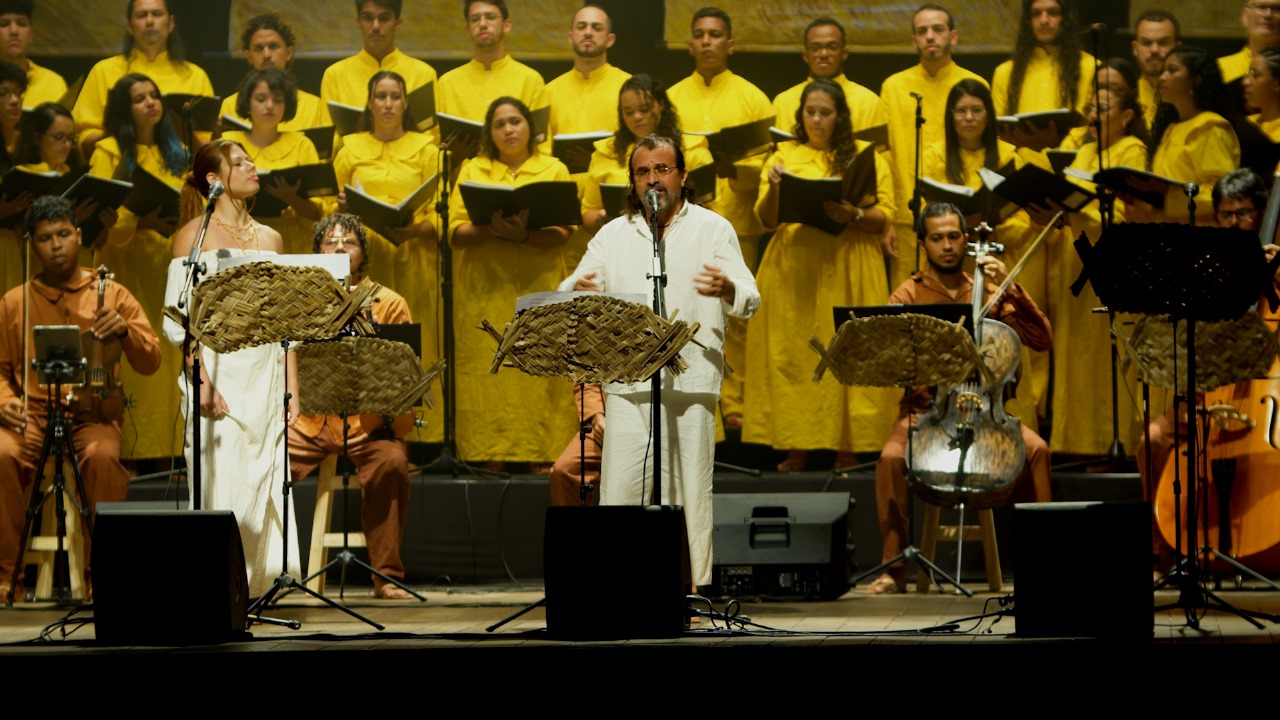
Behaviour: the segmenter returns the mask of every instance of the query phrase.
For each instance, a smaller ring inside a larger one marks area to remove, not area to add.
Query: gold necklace
[[[247,251],[247,245],[251,242],[255,251],[259,251],[260,249],[256,228],[256,224],[251,218],[247,225],[236,227],[230,226],[215,215],[214,220],[231,238],[242,251]]]

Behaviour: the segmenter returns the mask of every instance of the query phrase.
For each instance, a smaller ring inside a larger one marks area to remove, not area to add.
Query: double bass
[[[1189,556],[1207,546],[1270,578],[1280,575],[1280,384],[1280,359],[1273,358],[1266,377],[1230,384],[1205,393],[1202,416],[1208,426],[1193,425],[1189,431],[1201,432],[1202,442],[1197,444],[1203,458],[1198,475],[1196,504],[1199,530],[1190,547],[1182,545]],[[1188,475],[1185,441],[1171,450],[1155,489],[1152,502],[1158,536],[1171,548],[1176,548],[1179,528],[1186,534],[1188,497],[1176,498],[1174,487],[1178,472],[1185,479]],[[1275,177],[1260,232],[1263,246],[1272,241],[1280,214],[1280,176]],[[1280,322],[1280,314],[1260,302],[1257,311],[1273,332]],[[1210,565],[1210,573],[1231,576],[1239,573],[1231,564],[1216,558]]]
[[[1005,323],[986,317],[984,275],[980,268],[974,271],[972,313],[974,339],[985,364],[969,382],[951,386],[940,386],[931,409],[920,416],[910,438],[908,465],[915,490],[932,504],[949,507],[961,504],[978,509],[1006,503],[1025,464],[1026,451],[1019,419],[1008,414],[1003,405],[1010,387],[1016,380],[1022,346],[1016,332]],[[1003,247],[989,240],[992,229],[984,222],[974,229],[979,239],[970,245],[975,259],[1003,251]],[[1036,250],[1037,244],[1027,254],[1027,258]]]

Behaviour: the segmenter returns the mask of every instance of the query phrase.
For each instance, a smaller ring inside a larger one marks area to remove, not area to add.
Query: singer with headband
[[[285,420],[292,426],[300,414],[296,363],[290,359],[286,378],[284,351],[278,344],[270,343],[221,355],[203,346],[200,352],[201,508],[233,510],[238,522],[247,565],[250,594],[257,596],[265,592],[284,569],[280,565],[285,542],[289,543],[287,557],[297,562],[296,523],[288,517],[289,538],[284,538],[284,504],[283,499],[285,424],[281,419],[281,402],[286,390],[291,394]],[[278,232],[252,219],[245,204],[259,189],[258,171],[240,144],[219,138],[198,150],[183,188],[183,226],[174,237],[173,258],[169,266],[165,305],[190,312],[187,260],[198,237],[204,214],[210,215],[199,258],[210,274],[216,272],[220,254],[232,257],[281,254],[284,242]],[[177,382],[182,392],[184,417],[190,414],[192,357],[187,356]],[[182,348],[186,329],[167,316],[163,328],[167,340]],[[193,466],[191,418],[187,417],[184,451],[188,468]],[[286,569],[291,575],[301,576],[297,566]]]
[[[685,507],[693,584],[702,587],[712,582],[712,475],[715,446],[714,414],[719,398],[724,367],[724,335],[729,317],[748,318],[759,308],[760,296],[753,276],[745,264],[733,226],[722,217],[691,202],[694,193],[687,187],[685,158],[677,140],[650,134],[640,140],[630,157],[631,178],[625,214],[607,223],[593,238],[575,272],[559,284],[559,290],[636,293],[652,298],[655,248],[652,226],[657,225],[666,278],[664,295],[666,314],[699,326],[695,339],[680,352],[689,369],[677,376],[664,372],[661,379],[662,420],[661,437],[662,502]],[[601,505],[637,505],[652,502],[652,453],[651,382],[606,385],[605,413],[608,417],[602,461]]]

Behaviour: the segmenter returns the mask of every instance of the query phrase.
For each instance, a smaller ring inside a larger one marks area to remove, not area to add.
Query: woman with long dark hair
[[[750,410],[743,425],[743,440],[790,451],[780,471],[805,470],[806,450],[833,450],[841,453],[836,466],[853,465],[853,452],[878,452],[895,416],[897,392],[873,388],[849,388],[829,376],[819,383],[799,382],[814,363],[806,341],[812,336],[829,339],[835,331],[832,307],[882,305],[889,293],[880,234],[895,213],[893,180],[886,160],[872,150],[877,182],[869,192],[851,186],[852,162],[868,143],[856,141],[844,89],[830,80],[820,79],[805,85],[795,117],[796,140],[782,142],[764,164],[756,208],[764,227],[776,229],[761,260],[756,280],[762,296],[770,298],[753,318],[748,336],[745,400]],[[844,225],[837,235],[803,223],[779,223],[780,189],[784,173],[808,179],[841,178],[846,188],[840,202],[828,202],[824,210],[828,220]]]
[[[678,112],[667,96],[665,85],[660,81],[646,74],[637,74],[628,79],[620,88],[617,105],[618,127],[613,136],[596,142],[588,172],[589,182],[582,199],[584,225],[594,233],[607,221],[616,217],[615,209],[603,208],[600,185],[605,184],[627,185],[630,179],[628,164],[631,153],[639,139],[651,134],[672,138],[680,138],[688,169],[692,170],[713,163],[704,135],[682,135]]]
[[[1259,111],[1249,116],[1249,120],[1258,126],[1273,142],[1280,141],[1280,48],[1268,48],[1253,56],[1249,70],[1242,80],[1245,105]]]
[[[46,102],[25,113],[18,144],[13,155],[16,168],[28,173],[65,175],[70,172],[81,172],[85,166],[77,149],[74,120],[68,109],[56,103]],[[93,215],[98,214],[101,231],[96,237],[83,237],[80,254],[82,265],[89,266],[92,261],[93,248],[105,239],[107,231],[113,226],[118,215],[115,209],[100,210],[94,199],[86,199],[76,206],[78,224],[82,224]]]
[[[241,82],[237,95],[236,114],[250,122],[251,126],[247,131],[233,130],[224,132],[222,137],[241,144],[259,170],[271,171],[318,163],[320,158],[312,141],[300,131],[282,131],[281,126],[294,117],[297,110],[298,91],[292,76],[274,67],[250,71]],[[305,198],[298,194],[296,185],[292,186],[277,178],[268,180],[261,190],[288,205],[280,215],[265,216],[255,212],[253,216],[282,234],[287,253],[307,253],[311,247],[312,225],[323,215],[323,207],[318,201]]]
[[[290,357],[286,374],[284,351],[279,344],[269,343],[221,355],[201,346],[199,411],[201,415],[201,508],[233,510],[240,529],[251,595],[263,594],[282,570],[282,554],[287,541],[291,575],[299,573],[296,525],[288,516],[289,538],[284,537],[285,422],[292,424],[300,414],[296,362]],[[217,272],[220,257],[269,256],[283,252],[281,234],[249,216],[248,201],[260,190],[257,169],[242,146],[224,138],[207,143],[196,154],[182,190],[182,226],[175,236],[167,275],[166,306],[179,307],[189,270],[183,263],[197,239],[211,185],[219,181],[226,190],[215,200],[199,256],[210,274]],[[191,417],[191,377],[193,357],[185,357],[178,377],[186,426],[185,455],[188,467],[194,467]],[[167,317],[163,325],[166,337],[180,349],[187,333],[182,325]],[[286,389],[291,394],[284,418],[281,410]],[[191,310],[189,288],[184,311]]]
[[[1194,198],[1196,224],[1213,224],[1212,188],[1220,178],[1239,167],[1241,158],[1240,145],[1231,122],[1230,104],[1217,61],[1201,48],[1185,45],[1175,48],[1169,55],[1159,81],[1160,106],[1157,111],[1152,133],[1153,148],[1149,166],[1153,173],[1178,181],[1179,186],[1169,190],[1162,210],[1141,202],[1128,202],[1130,221],[1186,221],[1189,217],[1188,199],[1183,191],[1183,183],[1197,182],[1198,191]]]
[[[109,91],[104,118],[106,136],[97,141],[90,162],[89,174],[129,181],[139,168],[177,190],[181,187],[191,157],[164,111],[162,97],[155,83],[145,75],[130,72],[119,79]],[[172,251],[171,234],[176,230],[178,217],[165,217],[159,208],[140,218],[122,207],[105,243],[97,249],[94,265],[106,265],[120,283],[130,288],[146,312],[153,327],[161,327],[163,317],[165,276]],[[150,376],[137,375],[126,365],[121,366],[122,382],[139,401],[126,415],[122,448],[126,458],[169,458],[181,452],[181,441],[174,431],[174,421],[180,407],[177,389],[169,379],[177,375],[181,365],[174,353],[164,353],[160,371]]]
[[[459,191],[450,196],[449,239],[454,253],[457,409],[457,437],[460,456],[472,460],[500,463],[513,461],[547,465],[557,457],[565,439],[574,431],[574,415],[564,401],[565,383],[559,378],[534,378],[515,371],[489,375],[487,368],[493,357],[492,341],[472,329],[484,318],[498,324],[513,316],[515,299],[528,293],[551,290],[568,275],[563,246],[572,233],[572,226],[527,227],[528,211],[506,217],[496,213],[485,223],[473,223]],[[479,153],[461,168],[457,184],[469,183],[513,187],[544,181],[572,181],[566,165],[538,150],[531,111],[521,100],[506,96],[494,100],[486,112]]]

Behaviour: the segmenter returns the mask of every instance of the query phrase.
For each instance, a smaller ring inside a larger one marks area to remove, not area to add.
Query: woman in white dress
[[[284,529],[285,428],[299,416],[296,364],[289,362],[287,380],[283,348],[272,343],[221,355],[201,347],[199,411],[201,415],[201,508],[233,510],[237,519],[246,559],[250,592],[256,596],[266,592],[283,569]],[[250,218],[245,202],[260,189],[257,171],[241,144],[217,139],[198,150],[183,189],[183,217],[188,219],[175,234],[165,304],[176,308],[188,275],[182,261],[188,257],[200,228],[203,202],[215,180],[226,189],[217,197],[203,243],[201,257],[209,274],[217,272],[220,251],[233,256],[281,254],[284,245],[280,233]],[[189,468],[193,467],[189,376],[193,363],[187,356],[179,382],[187,424],[184,454]],[[299,577],[296,527],[290,507],[288,547],[289,573]],[[167,316],[164,322],[165,336],[181,348],[186,331]],[[291,393],[288,410],[282,419],[283,398],[286,386]]]

